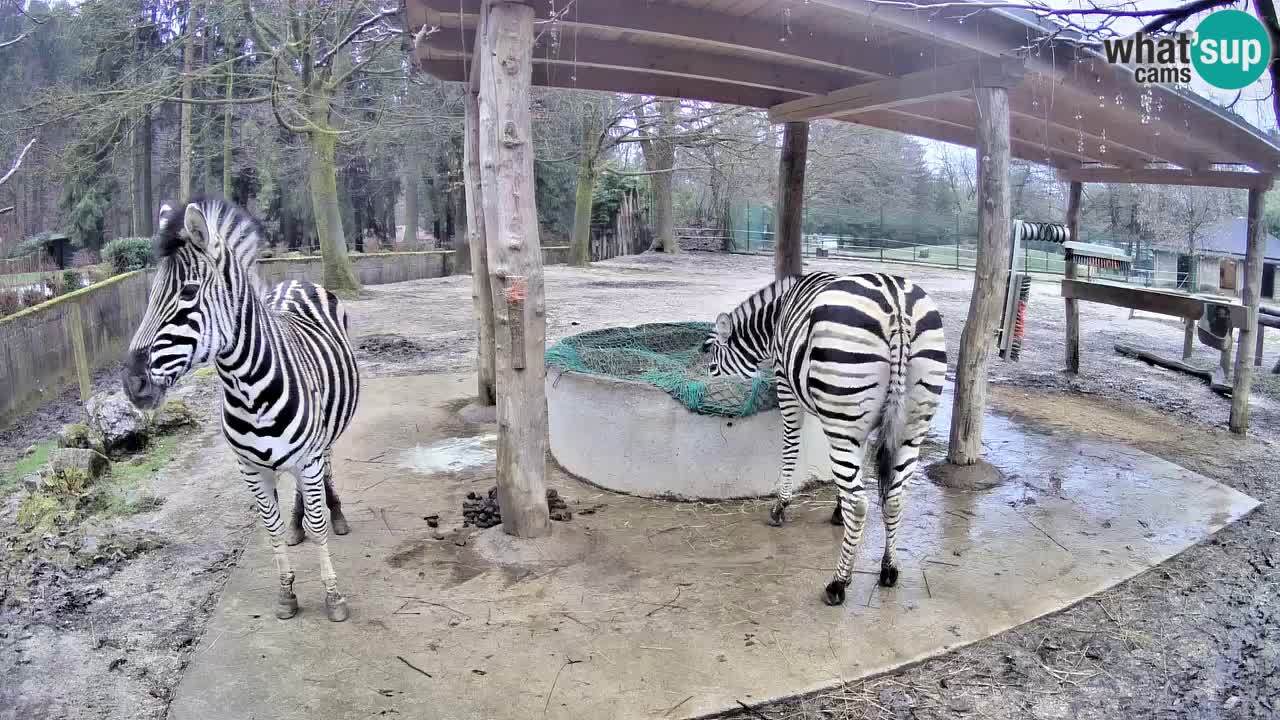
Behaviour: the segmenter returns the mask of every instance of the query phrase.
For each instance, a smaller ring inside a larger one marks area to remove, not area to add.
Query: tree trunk
[[[551,532],[545,488],[548,444],[548,423],[545,393],[545,304],[537,212],[534,204],[535,192],[530,107],[534,9],[529,5],[495,1],[489,8],[480,53],[479,143],[491,288],[494,300],[498,401],[497,485],[504,532],[522,538],[545,536]]]
[[[1260,303],[1263,263],[1266,247],[1266,231],[1264,225],[1265,190],[1249,190],[1248,200],[1247,231],[1248,235],[1241,302],[1247,307],[1245,325],[1240,329],[1233,384],[1229,428],[1234,433],[1246,435],[1249,423],[1249,400],[1253,370],[1254,334],[1260,332],[1258,325],[1258,308]]]
[[[183,49],[181,91],[180,126],[179,202],[185,203],[192,196],[192,181],[194,150],[192,146],[192,114],[193,110],[192,97],[192,81],[191,77],[194,67],[196,21],[198,17],[198,3],[193,1],[190,6],[187,18]]]
[[[590,243],[594,185],[596,180],[596,158],[589,156],[584,145],[579,166],[575,199],[575,212],[570,264],[576,266],[587,266],[590,262]]]
[[[672,192],[672,174],[675,158],[675,146],[671,136],[674,131],[674,116],[679,101],[665,100],[659,103],[660,120],[657,126],[656,135],[642,142],[642,148],[649,176],[654,198],[654,238],[650,250],[659,250],[672,254],[680,253],[681,249],[674,233],[674,218]]]
[[[469,252],[472,277],[472,299],[478,333],[477,360],[478,399],[481,405],[491,406],[496,403],[495,377],[494,312],[489,273],[484,204],[481,185],[477,89],[468,86],[464,115],[464,176]]]
[[[348,254],[340,210],[336,171],[336,135],[326,132],[312,132],[306,134],[310,152],[309,165],[309,186],[317,235],[323,260],[323,286],[330,291],[346,297],[359,292],[361,287],[353,271]],[[327,130],[327,99],[316,94],[310,120],[319,127]]]
[[[987,375],[995,330],[999,322],[1007,281],[1007,265],[1010,249],[1010,206],[1009,183],[1010,141],[1008,93],[1005,88],[978,87],[975,92],[978,109],[977,144],[978,174],[978,243],[973,292],[966,323],[961,337],[957,367],[953,413],[949,442],[948,461],[956,465],[974,465],[980,460],[983,419],[987,387]]]
[[[228,199],[232,199],[232,180],[233,176],[232,167],[233,154],[232,145],[233,134],[232,109],[231,102],[233,98],[234,84],[234,70],[229,69],[226,78],[225,99],[228,103],[224,106],[222,156],[222,195]]]
[[[153,141],[151,111],[150,107],[144,107],[141,127],[142,137],[141,147],[140,170],[141,174],[140,199],[142,206],[141,221],[141,234],[146,237],[152,236],[154,232],[154,224],[158,215],[158,207],[154,204],[153,194],[152,171],[152,153]]]
[[[420,171],[417,146],[407,147],[402,182],[405,200],[404,233],[404,240],[406,248],[412,250],[417,248],[418,223],[420,214],[419,205],[419,181]]]
[[[784,128],[778,175],[777,206],[778,215],[775,254],[775,279],[801,275],[803,271],[802,250],[804,185],[807,156],[809,126],[807,122],[786,122]]]

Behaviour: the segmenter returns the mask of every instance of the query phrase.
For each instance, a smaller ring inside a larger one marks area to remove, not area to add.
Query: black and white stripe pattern
[[[783,425],[782,465],[779,496],[770,513],[770,524],[780,525],[792,496],[802,410],[817,417],[827,438],[840,500],[832,518],[845,526],[836,572],[823,597],[828,604],[843,603],[868,508],[861,468],[869,436],[878,429],[874,447],[886,534],[880,584],[891,587],[897,580],[896,534],[902,517],[905,486],[915,470],[921,446],[939,402],[946,369],[946,355],[941,315],[924,290],[903,278],[880,273],[839,276],[826,272],[782,279],[758,291],[729,314],[721,315],[705,344],[712,374],[754,375],[763,363],[773,364]]]
[[[298,609],[292,586],[294,577],[285,546],[303,540],[303,526],[319,547],[329,619],[345,620],[347,613],[326,544],[330,527],[339,535],[348,530],[331,478],[331,447],[351,421],[359,397],[359,375],[347,332],[347,318],[339,299],[308,281],[289,281],[263,295],[255,268],[260,234],[258,223],[242,210],[222,199],[192,201],[181,215],[163,207],[155,247],[159,262],[145,315],[132,340],[123,382],[130,397],[139,407],[156,407],[167,388],[199,364],[212,360],[224,387],[223,428],[271,538],[281,582],[278,617],[291,617]],[[294,474],[297,493],[287,536],[276,490],[277,473]]]

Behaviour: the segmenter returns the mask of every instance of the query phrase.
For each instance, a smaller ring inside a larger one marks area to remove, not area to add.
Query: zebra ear
[[[715,330],[718,338],[722,341],[727,341],[730,337],[732,333],[732,325],[730,316],[722,312],[717,318],[715,326]]]
[[[205,214],[198,204],[192,203],[187,205],[184,218],[184,227],[188,242],[198,250],[207,255],[209,251],[209,240],[210,234]]]

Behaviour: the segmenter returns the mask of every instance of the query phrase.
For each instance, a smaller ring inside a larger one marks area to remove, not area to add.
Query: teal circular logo
[[[1235,90],[1245,87],[1257,80],[1267,68],[1271,54],[1271,38],[1265,26],[1253,15],[1239,10],[1221,10],[1211,14],[1198,25],[1193,43],[1192,62],[1199,75],[1209,84],[1220,89]]]

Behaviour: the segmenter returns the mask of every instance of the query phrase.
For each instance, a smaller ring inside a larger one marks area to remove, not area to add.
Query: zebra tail
[[[906,421],[907,399],[906,379],[908,363],[906,356],[909,351],[906,340],[910,332],[906,317],[899,311],[897,319],[898,324],[897,333],[891,334],[890,357],[890,375],[887,394],[879,423],[879,430],[875,448],[875,460],[877,468],[879,493],[882,501],[888,491],[893,477],[894,455],[902,443]]]

